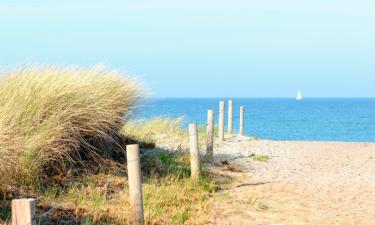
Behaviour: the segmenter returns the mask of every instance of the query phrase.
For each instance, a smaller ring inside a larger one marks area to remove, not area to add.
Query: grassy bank
[[[210,198],[218,187],[213,176],[203,170],[203,174],[199,183],[191,183],[190,178],[189,155],[187,149],[187,134],[180,119],[157,118],[149,121],[128,121],[130,113],[140,100],[142,92],[135,81],[118,72],[95,68],[80,69],[76,68],[43,67],[14,70],[1,75],[0,84],[0,224],[10,223],[10,203],[12,199],[30,197],[37,199],[37,219],[39,224],[127,224],[130,218],[126,163],[124,148],[126,144],[138,142],[141,146],[145,218],[148,224],[205,224],[210,216]],[[205,139],[205,130],[200,129],[200,141],[203,146]]]
[[[181,149],[187,149],[188,133],[187,127],[184,129],[183,118],[176,118],[178,119],[160,117],[147,120],[140,120],[130,121],[123,127],[122,132],[123,135],[129,135],[134,139],[148,143],[155,143],[156,147],[165,148],[170,150]],[[205,149],[206,139],[206,127],[203,125],[198,125],[198,131],[200,150]],[[217,136],[218,134],[218,127],[214,127],[214,135]]]
[[[44,182],[43,179],[55,175],[50,173],[66,169],[67,161],[76,163],[85,158],[96,158],[114,154],[113,149],[105,147],[114,142],[116,135],[123,125],[130,111],[137,103],[142,95],[136,82],[115,71],[96,68],[78,69],[80,68],[41,67],[12,70],[2,75],[0,82],[0,175],[2,179],[0,189],[6,189],[12,186],[34,186]]]
[[[130,212],[126,168],[115,161],[107,160],[100,163],[99,169],[95,172],[87,172],[84,176],[72,177],[64,180],[62,184],[50,185],[31,193],[31,197],[38,198],[38,222],[44,224],[128,224],[130,216]],[[175,149],[158,148],[156,152],[152,149],[141,149],[144,154],[152,152],[141,159],[143,176],[143,185],[145,216],[147,224],[203,224],[207,223],[211,214],[209,210],[213,193],[219,188],[214,177],[203,169],[203,174],[199,183],[193,183],[190,179],[190,172],[189,155],[185,148]],[[164,119],[159,118],[148,121],[130,123],[122,129],[133,138],[144,138],[141,140],[156,143],[164,143],[164,137],[168,137],[171,142],[185,141],[187,134],[180,126],[181,120]],[[2,213],[0,210],[0,220],[9,220],[10,212],[9,205],[11,201],[3,201]],[[182,142],[177,146],[183,146]],[[158,132],[147,132],[151,130]]]

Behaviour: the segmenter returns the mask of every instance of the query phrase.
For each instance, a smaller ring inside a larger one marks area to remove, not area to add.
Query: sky
[[[294,97],[300,89],[305,97],[375,97],[375,0],[226,0],[108,0],[104,1],[90,0],[26,0],[0,0],[0,69],[7,69],[18,65],[33,64],[73,65],[86,66],[102,64],[139,78],[149,90],[152,97]]]

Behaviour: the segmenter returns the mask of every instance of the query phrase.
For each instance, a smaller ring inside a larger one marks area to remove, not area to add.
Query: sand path
[[[218,194],[214,204],[215,215],[212,220],[212,224],[328,224],[363,224],[368,225],[375,224],[375,143],[345,143],[323,142],[287,142],[260,140],[254,140],[250,138],[231,137],[226,139],[226,143],[216,146],[215,153],[218,159],[233,159],[231,163],[240,164],[244,169],[240,181]],[[254,161],[250,154],[269,156],[270,160],[266,162]]]

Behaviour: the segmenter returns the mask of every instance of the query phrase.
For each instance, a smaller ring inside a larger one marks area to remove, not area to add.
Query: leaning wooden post
[[[142,179],[140,163],[139,144],[135,144],[126,146],[127,157],[128,179],[129,185],[130,205],[132,213],[132,224],[144,224],[143,200],[142,191]]]
[[[208,161],[212,161],[213,159],[213,153],[214,135],[214,111],[212,110],[208,110],[207,124],[206,143],[206,157]]]
[[[36,206],[35,199],[17,199],[12,201],[12,225],[36,225]]]
[[[224,101],[220,101],[219,108],[220,106],[219,113],[219,130],[218,132],[219,142],[223,142],[224,140],[224,131],[225,115],[225,105]]]
[[[240,129],[239,133],[240,135],[244,135],[244,113],[245,109],[244,106],[241,106],[240,109]]]
[[[228,134],[231,134],[229,135],[233,134],[233,100],[229,100],[228,103]]]
[[[191,173],[191,177],[193,181],[197,181],[199,180],[200,172],[199,158],[198,141],[197,124],[195,123],[191,124],[189,124],[189,131],[190,151],[190,155]]]

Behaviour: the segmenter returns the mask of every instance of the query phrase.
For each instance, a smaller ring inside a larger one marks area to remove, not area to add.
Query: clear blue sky
[[[139,75],[156,97],[291,97],[296,95],[298,89],[302,90],[305,96],[318,97],[344,97],[375,96],[375,1],[371,0],[243,0],[171,0],[79,1],[73,0],[37,1],[1,0],[0,5],[0,63],[4,68],[25,63],[48,64],[67,64],[88,65],[103,63],[126,72]]]

